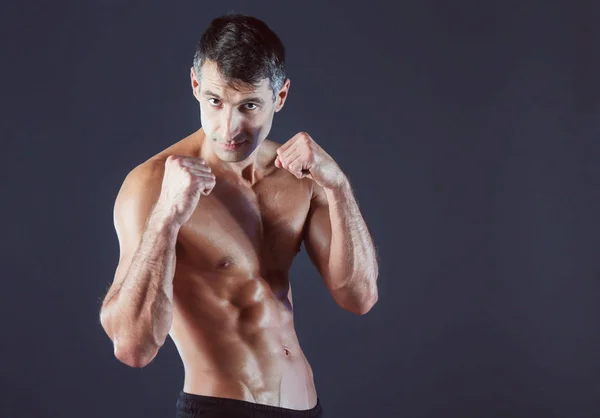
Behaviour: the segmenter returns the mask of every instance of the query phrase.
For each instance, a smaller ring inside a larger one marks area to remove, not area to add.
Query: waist
[[[247,417],[266,416],[276,418],[317,418],[322,416],[322,410],[318,397],[315,401],[313,406],[309,408],[296,409],[250,402],[234,399],[207,396],[191,394],[184,391],[180,391],[177,401],[177,407],[178,415],[192,416],[209,413],[220,414],[219,416],[226,414],[242,418]]]
[[[213,358],[207,353],[191,359],[187,356],[182,356],[184,359],[185,378],[183,390],[187,393],[199,395],[234,399],[248,402],[299,409],[307,409],[315,403],[317,397],[312,369],[304,355],[301,351],[281,356],[258,352],[246,351],[230,357],[221,356],[217,358]],[[229,351],[235,351],[235,347],[231,347]]]

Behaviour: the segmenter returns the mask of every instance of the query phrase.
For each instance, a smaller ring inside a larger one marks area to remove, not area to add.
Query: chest
[[[311,192],[309,183],[303,181],[290,184],[288,182],[266,181],[253,187],[244,187],[224,180],[218,182],[210,195],[201,197],[195,212],[187,223],[181,228],[178,241],[178,260],[182,257],[199,268],[212,270],[217,269],[240,270],[253,274],[265,274],[266,271],[288,269],[301,246],[304,227],[309,209]]]

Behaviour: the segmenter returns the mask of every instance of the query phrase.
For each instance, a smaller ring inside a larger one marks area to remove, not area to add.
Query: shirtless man
[[[288,273],[302,242],[333,298],[343,308],[358,315],[366,314],[377,301],[377,254],[346,177],[331,157],[306,133],[300,133],[282,144],[267,140],[274,114],[282,109],[291,85],[285,74],[284,48],[277,36],[260,20],[246,16],[230,15],[215,19],[200,40],[191,70],[192,93],[199,103],[202,128],[136,167],[127,176],[115,201],[114,220],[120,247],[120,257],[114,280],[105,297],[100,314],[101,324],[113,343],[116,358],[130,367],[144,367],[151,362],[170,334],[184,363],[185,380],[177,402],[177,417],[316,417],[322,415],[310,365],[303,353],[294,330],[292,296]]]

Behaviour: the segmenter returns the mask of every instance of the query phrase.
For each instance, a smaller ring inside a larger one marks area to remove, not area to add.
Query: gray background
[[[174,417],[175,399],[183,378],[183,367],[170,340],[147,369],[132,369],[118,363],[98,320],[99,304],[112,278],[119,251],[112,223],[112,204],[123,178],[135,165],[200,127],[198,109],[189,86],[189,69],[196,42],[212,18],[229,11],[241,11],[264,19],[280,36],[287,47],[291,91],[285,109],[276,117],[271,137],[282,142],[299,131],[308,131],[338,162],[349,176],[380,253],[380,301],[368,315],[359,318],[336,307],[303,251],[292,270],[298,335],[315,372],[317,388],[328,417],[594,417],[600,409],[599,159],[600,107],[600,8],[597,2],[497,1],[285,1],[95,1],[29,2],[3,0],[0,7],[1,58],[0,72],[2,213],[0,317],[2,321],[0,369],[0,417]]]

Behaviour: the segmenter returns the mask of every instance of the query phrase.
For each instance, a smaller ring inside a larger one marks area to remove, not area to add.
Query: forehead
[[[217,94],[222,97],[234,98],[248,96],[248,95],[267,96],[271,96],[271,90],[269,86],[268,79],[261,80],[258,84],[250,85],[239,83],[234,85],[219,72],[216,63],[210,61],[206,61],[201,68],[200,83],[201,92],[210,91]]]

